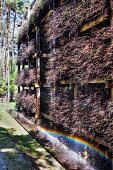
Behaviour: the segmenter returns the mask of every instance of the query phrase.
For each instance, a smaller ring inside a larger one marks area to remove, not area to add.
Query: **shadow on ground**
[[[9,166],[10,167],[10,165],[13,161],[15,165],[16,163],[16,167],[19,166],[20,162],[20,161],[24,160],[22,165],[22,161],[21,164],[22,166],[20,168],[16,168],[22,170],[28,169],[26,170],[38,169],[50,169],[54,170],[55,168],[55,166],[53,160],[52,160],[50,155],[36,142],[37,141],[30,136],[32,135],[13,135],[13,131],[14,133],[15,129],[8,129],[8,130],[4,128],[0,128],[0,153],[2,156],[3,158],[5,155],[5,162],[4,160],[3,164],[7,164],[7,159],[9,163],[8,167]],[[28,162],[29,162],[32,164],[32,168],[30,167],[30,168],[27,166],[31,166]],[[8,168],[12,170],[13,170],[13,168]],[[12,164],[11,166],[13,166]]]

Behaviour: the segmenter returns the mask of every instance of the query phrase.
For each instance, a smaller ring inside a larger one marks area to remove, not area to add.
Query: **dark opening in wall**
[[[36,35],[36,30],[34,28],[34,30],[30,32],[29,41],[32,41],[30,40],[35,39]]]
[[[80,95],[84,97],[88,96],[90,98],[91,95],[92,97],[92,94],[96,95],[99,100],[100,98],[100,100],[102,104],[109,100],[110,98],[111,100],[111,90],[109,88],[105,88],[105,83],[93,83],[85,85],[81,86],[78,86],[79,94]]]
[[[46,59],[42,58],[40,61],[40,72],[41,78],[40,76],[41,85],[44,85],[46,82],[46,74],[47,70],[46,66],[48,61],[48,58],[44,58]]]
[[[43,114],[44,113],[48,114],[48,109],[51,99],[51,88],[47,87],[41,87],[40,92],[41,96],[40,101],[40,110]]]

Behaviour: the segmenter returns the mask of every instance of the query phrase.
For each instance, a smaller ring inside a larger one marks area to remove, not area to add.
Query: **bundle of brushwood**
[[[17,96],[17,101],[18,105],[22,106],[26,111],[28,114],[31,113],[36,113],[36,109],[37,103],[36,95],[34,94],[28,93],[25,91],[21,91]]]
[[[49,107],[49,113],[52,119],[51,126],[54,127],[58,128],[59,127],[62,131],[66,132],[66,131],[70,133],[72,135],[77,135],[81,137],[87,138],[94,138],[99,140],[106,144],[107,142],[112,148],[113,144],[113,113],[113,105],[109,98],[108,92],[105,89],[104,85],[95,85],[87,85],[85,86],[79,86],[77,93],[73,101],[70,101],[68,93],[64,90],[59,90],[56,97],[55,98],[52,102]]]
[[[30,24],[26,21],[25,21],[22,26],[22,27],[19,32],[18,41],[18,45],[19,45],[23,42],[28,41],[29,25]]]
[[[24,48],[20,49],[19,54],[17,58],[17,63],[23,62],[26,58],[27,59],[29,60],[31,56],[32,57],[36,52],[36,44],[34,39],[32,39],[28,44],[28,46],[24,46],[22,47]]]
[[[49,111],[48,109],[49,114],[53,121],[51,125],[55,126],[55,125],[59,128],[61,129],[59,130],[64,130],[65,132],[68,131],[68,133],[70,129],[69,128],[71,125],[71,112],[73,111],[72,108],[72,100],[71,102],[70,97],[68,91],[65,89],[61,89],[57,91],[55,98],[53,98],[49,105]]]
[[[41,21],[48,11],[49,11],[50,5],[53,1],[54,0],[38,0],[40,1],[37,0],[35,3],[31,12],[31,14],[29,18],[29,22],[28,20],[29,24],[29,29],[31,29],[31,26],[39,25]]]
[[[73,79],[77,82],[82,83],[80,84],[88,83],[90,80],[103,78],[110,79],[113,77],[113,72],[112,68],[113,64],[112,56],[113,46],[112,40],[113,36],[112,31],[113,33],[113,28],[105,27],[103,29],[99,30],[93,30],[91,34],[86,36],[78,37],[71,39],[65,46],[58,49],[55,50],[57,51],[51,53],[46,66],[48,70],[45,74],[46,74],[46,78],[48,83],[52,83],[56,81],[56,80],[69,79]]]
[[[21,63],[23,60],[23,56],[22,55],[24,50],[25,52],[26,47],[27,49],[28,43],[26,42],[24,43],[22,43],[19,49],[17,59],[17,64]]]
[[[38,71],[39,72],[37,69],[33,68],[34,69],[24,69],[17,75],[17,79],[16,82],[18,85],[25,86],[31,85],[37,83],[37,81],[40,81],[36,79],[39,77],[36,75],[39,75]]]
[[[101,1],[93,0],[94,1],[89,0],[85,1],[86,0],[81,0],[79,1],[72,1],[72,2],[67,4],[63,3],[60,7],[56,8],[52,13],[47,19],[44,25],[44,29],[43,29],[45,36],[48,40],[52,39],[61,35],[66,31],[69,31],[71,35],[72,32],[73,33],[77,34],[79,28],[83,23],[92,19],[98,16],[99,15],[105,15],[105,17],[107,17],[106,2],[105,0],[99,0]]]

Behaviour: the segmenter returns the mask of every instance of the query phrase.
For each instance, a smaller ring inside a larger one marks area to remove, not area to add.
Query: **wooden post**
[[[113,27],[113,0],[110,0],[110,4],[111,16],[111,27]],[[112,84],[111,91],[111,97],[113,103],[113,86]],[[113,83],[113,80],[112,81]]]
[[[113,103],[113,86],[112,84],[111,91],[111,99]]]
[[[77,96],[77,84],[75,82],[74,87],[74,100]]]
[[[113,27],[113,0],[110,0],[110,4],[111,16],[111,27]]]
[[[18,64],[18,74],[20,71],[20,64]],[[18,86],[18,93],[20,93],[20,86]]]
[[[40,63],[38,66],[39,61],[40,62],[39,58],[40,52],[40,28],[36,26],[36,47],[37,53],[36,58],[36,62],[37,76],[37,84],[39,84],[39,77],[38,79],[39,75],[38,76],[39,73],[39,67]],[[40,87],[36,87],[36,93],[37,103],[36,110],[35,119],[37,122],[37,120],[40,116]]]

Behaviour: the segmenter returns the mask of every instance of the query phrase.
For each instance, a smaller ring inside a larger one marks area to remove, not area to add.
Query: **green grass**
[[[14,102],[10,103],[0,103],[0,112],[4,111],[8,109],[15,109],[15,107],[16,103]]]
[[[56,162],[45,150],[35,139],[20,126],[6,111],[6,110],[13,109],[15,110],[15,103],[4,104],[0,103],[0,135],[1,141],[0,139],[0,144],[2,147],[4,143],[5,146],[9,145],[12,146],[12,141],[13,141],[17,148],[23,153],[25,153],[31,158],[39,164],[37,165],[41,168],[42,167],[46,169],[46,168],[51,170],[55,170],[57,169],[55,163]],[[16,153],[12,156],[13,159],[13,157]],[[59,168],[59,170],[61,169],[63,168]]]
[[[23,153],[18,149],[15,142],[11,136],[10,135],[8,130],[4,128],[0,127],[0,154],[2,154],[2,158],[3,164],[7,166],[7,169],[11,169],[13,170],[18,169],[25,170],[25,169],[29,170],[33,170],[32,165],[27,157],[25,157]],[[2,167],[1,168],[2,170]]]

